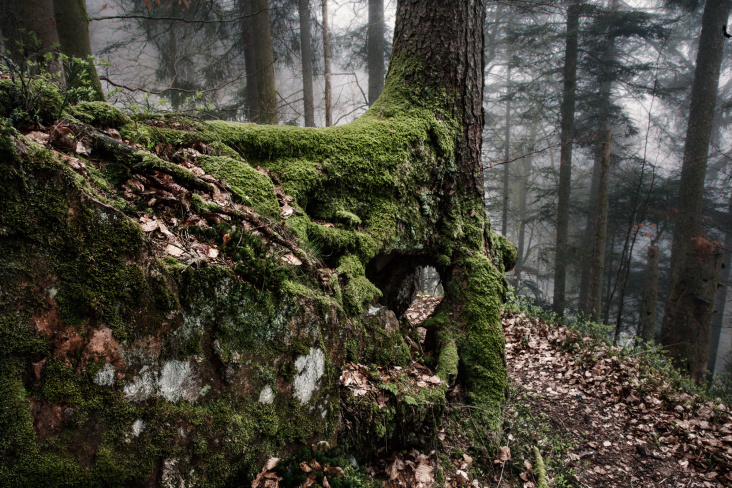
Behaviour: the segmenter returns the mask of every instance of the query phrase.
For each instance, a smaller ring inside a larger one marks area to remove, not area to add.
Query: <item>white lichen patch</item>
[[[132,434],[136,437],[138,437],[144,430],[146,426],[145,422],[141,419],[137,419],[132,425]]]
[[[115,372],[114,368],[111,364],[107,363],[100,368],[93,380],[96,385],[103,386],[111,386],[114,384],[115,376]]]
[[[139,373],[131,383],[126,384],[123,390],[126,400],[138,402],[144,401],[154,396],[157,388],[157,379],[152,369],[148,366],[143,366]]]
[[[158,382],[158,395],[164,397],[167,401],[175,402],[180,400],[195,401],[199,396],[201,389],[199,380],[192,372],[190,362],[184,361],[170,360],[165,363],[160,374]]]
[[[275,396],[274,392],[268,384],[260,393],[259,398],[259,402],[263,404],[272,404]]]
[[[127,400],[139,402],[146,400],[154,396],[160,396],[171,402],[176,402],[182,400],[193,402],[200,396],[202,390],[200,380],[191,367],[190,361],[169,360],[165,362],[160,370],[155,371],[147,365],[142,368],[139,375],[135,377],[133,382],[126,384],[123,390]]]
[[[298,373],[295,377],[293,383],[293,396],[298,399],[302,405],[306,404],[312,397],[317,388],[317,384],[320,378],[324,374],[325,358],[323,351],[318,348],[310,348],[309,354],[300,356],[295,360],[295,367]]]

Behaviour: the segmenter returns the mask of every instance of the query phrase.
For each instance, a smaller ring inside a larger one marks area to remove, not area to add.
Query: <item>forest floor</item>
[[[459,383],[449,387],[441,423],[416,435],[423,436],[423,451],[381,447],[365,469],[367,476],[387,488],[537,488],[559,487],[596,488],[683,488],[732,486],[732,416],[726,403],[687,390],[687,385],[665,367],[657,353],[632,348],[620,349],[592,336],[518,312],[506,310],[502,316],[510,391],[504,408],[502,432],[496,436],[475,429],[476,424]],[[416,360],[408,367],[371,367],[347,362],[340,384],[354,395],[370,395],[379,410],[392,401],[383,386],[411,380],[415,388],[434,388],[442,381],[422,363]],[[442,297],[419,295],[405,316],[420,337],[425,337],[421,323],[432,314]],[[309,475],[305,488],[316,483],[315,471],[341,477],[344,470],[313,461],[300,463],[300,469]],[[252,487],[268,487],[265,481],[279,479],[272,465],[266,466]],[[321,485],[330,488],[324,477]]]
[[[446,486],[534,488],[539,485],[534,446],[538,447],[546,463],[548,486],[601,487],[699,487],[732,486],[732,418],[729,407],[719,399],[711,399],[686,391],[664,370],[652,365],[653,356],[638,350],[623,350],[575,330],[516,312],[504,311],[502,321],[506,342],[506,358],[511,389],[504,413],[504,429],[492,462],[494,470],[472,471],[459,451],[474,452],[465,440],[452,442],[457,453],[448,453],[456,470],[445,475]],[[416,326],[429,315],[440,299],[422,294],[412,306],[406,317]],[[459,467],[469,475],[460,480]]]
[[[506,339],[506,356],[512,391],[506,415],[508,440],[517,436],[511,433],[512,424],[526,423],[526,417],[545,420],[550,426],[559,447],[552,454],[550,445],[548,456],[559,454],[563,459],[553,459],[556,472],[566,486],[611,487],[697,487],[732,486],[732,418],[728,407],[718,399],[710,400],[683,391],[640,357],[581,335],[574,330],[521,314],[505,312],[502,320]],[[513,486],[533,486],[531,480]],[[523,407],[523,419],[518,415]]]

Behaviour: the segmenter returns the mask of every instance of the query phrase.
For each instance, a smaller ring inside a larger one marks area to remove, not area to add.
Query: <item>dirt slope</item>
[[[732,422],[728,407],[718,401],[707,401],[674,388],[655,373],[638,357],[619,355],[618,349],[596,344],[572,330],[514,313],[504,313],[503,322],[506,339],[506,354],[510,378],[535,413],[545,413],[554,429],[575,442],[563,463],[575,473],[573,485],[593,487],[695,487],[732,486]]]

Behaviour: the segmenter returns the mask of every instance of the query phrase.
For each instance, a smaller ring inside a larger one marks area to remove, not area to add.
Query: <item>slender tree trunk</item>
[[[369,79],[368,86],[368,102],[371,106],[379,96],[383,90],[384,85],[385,65],[384,1],[382,0],[369,0],[368,5],[369,9],[368,14],[367,45],[368,50],[367,67]]]
[[[724,37],[720,34],[720,24],[727,23],[729,4],[727,0],[708,0],[705,5],[695,71],[681,173],[679,201],[674,230],[672,248],[672,288],[668,297],[661,330],[661,342],[674,360],[695,380],[701,380],[707,367],[710,336],[710,328],[717,282],[722,255],[714,244],[709,242],[701,232],[702,208],[706,167],[723,50]]]
[[[594,237],[591,256],[591,264],[588,295],[585,309],[591,318],[596,322],[600,319],[602,300],[602,279],[605,261],[605,253],[607,234],[608,203],[607,196],[607,183],[610,160],[610,154],[612,138],[612,132],[608,130],[603,145],[597,196],[595,205],[596,213],[594,220]]]
[[[327,0],[321,0],[322,12],[323,38],[324,56],[325,100],[325,111],[326,127],[332,126],[332,113],[331,74],[331,51],[328,21],[328,5]]]
[[[62,52],[71,58],[75,57],[87,61],[89,64],[84,71],[95,93],[95,99],[101,101],[105,100],[104,92],[95,66],[89,59],[92,55],[89,33],[89,20],[84,0],[53,0],[54,12],[57,24],[57,30]],[[81,80],[70,79],[70,74],[67,70],[67,83],[72,87],[81,86]]]
[[[657,311],[659,264],[659,250],[658,246],[651,244],[648,249],[646,269],[645,272],[643,297],[640,314],[639,335],[644,341],[649,342],[654,340]]]
[[[239,0],[242,19],[241,23],[242,33],[243,52],[244,56],[247,83],[246,88],[248,111],[247,119],[251,122],[255,123],[259,123],[259,106],[257,85],[255,52],[253,36],[254,28],[254,20],[253,15],[252,0]]]
[[[303,84],[304,114],[305,127],[315,127],[314,112],[313,75],[312,61],[311,38],[310,11],[310,0],[299,0],[299,16],[300,32]]]
[[[253,44],[255,53],[256,83],[259,113],[258,118],[258,123],[276,125],[278,121],[277,96],[275,83],[274,60],[270,28],[269,0],[252,0],[252,8],[254,17]]]
[[[568,245],[569,203],[571,176],[572,148],[573,144],[577,59],[578,53],[579,1],[568,6],[567,13],[566,48],[565,53],[563,98],[561,110],[561,142],[558,199],[556,247],[553,301],[553,311],[560,316],[564,316],[565,300],[566,271],[568,260]]]
[[[710,350],[708,365],[709,374],[713,375],[716,369],[716,366],[726,304],[729,289],[730,279],[730,270],[732,267],[732,193],[729,200],[728,215],[730,222],[726,230],[724,241],[724,254],[722,270],[720,274],[720,285],[716,292],[715,301],[715,309],[711,324],[711,338],[709,352]]]
[[[504,145],[503,189],[503,198],[502,221],[501,233],[505,236],[507,235],[508,215],[509,206],[510,202],[509,197],[509,191],[510,174],[509,170],[510,148],[511,114],[510,84],[511,78],[510,51],[509,50],[507,64],[507,83],[506,90],[507,94],[505,120]]]
[[[525,254],[525,237],[526,221],[528,217],[527,206],[528,208],[529,181],[533,160],[533,152],[537,134],[537,124],[533,123],[531,128],[528,149],[529,153],[521,161],[521,165],[522,171],[519,195],[519,204],[520,208],[519,213],[520,217],[518,237],[518,252],[516,272],[519,279],[524,262]]]
[[[580,257],[581,267],[581,272],[579,294],[579,311],[583,313],[590,313],[586,308],[590,283],[591,257],[585,251],[592,249],[594,236],[595,223],[597,194],[603,154],[603,145],[601,141],[596,148],[588,203],[586,224],[582,237],[580,252],[585,253]],[[614,65],[617,55],[614,38],[609,31],[606,35],[607,46],[602,53],[599,67],[600,71],[597,80],[599,87],[598,103],[595,111],[598,121],[598,135],[605,134],[610,128],[610,113],[612,82]],[[609,7],[610,15],[617,11],[617,4],[616,0],[611,0]]]
[[[34,55],[47,53],[52,51],[59,41],[53,9],[53,0],[3,0],[0,10],[0,35],[7,39],[5,47],[14,63],[22,69],[26,70],[28,58]],[[47,68],[50,73],[61,73],[61,64],[53,61]],[[38,39],[38,46],[32,40],[33,34]]]

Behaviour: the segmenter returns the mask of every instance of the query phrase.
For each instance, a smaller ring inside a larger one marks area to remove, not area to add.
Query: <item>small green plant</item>
[[[2,82],[2,94],[0,94],[0,111],[15,126],[23,127],[51,121],[60,118],[64,110],[72,103],[95,100],[98,96],[90,78],[90,72],[96,62],[94,58],[83,59],[69,56],[58,52],[58,46],[54,46],[51,52],[42,52],[42,44],[35,34],[21,29],[26,40],[18,42],[5,53],[0,54],[0,71],[6,72],[11,79]]]

